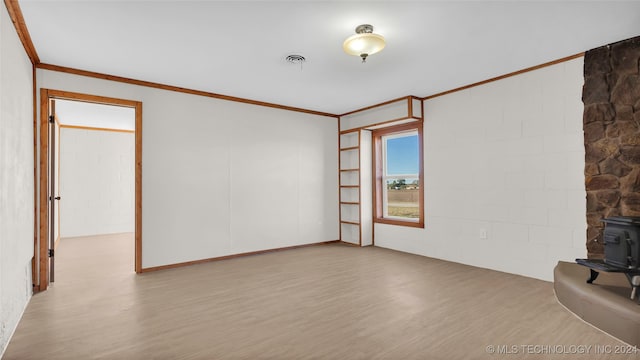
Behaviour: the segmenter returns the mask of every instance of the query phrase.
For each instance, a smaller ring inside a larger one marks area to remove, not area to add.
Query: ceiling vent
[[[301,71],[302,69],[302,64],[306,62],[306,58],[304,56],[295,54],[293,54],[286,56],[285,59],[288,62],[294,64],[299,64],[300,66]]]

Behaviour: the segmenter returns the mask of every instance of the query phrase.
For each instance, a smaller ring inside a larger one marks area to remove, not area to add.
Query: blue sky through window
[[[418,135],[411,135],[402,137],[387,139],[386,145],[387,157],[387,175],[412,174],[418,174]]]

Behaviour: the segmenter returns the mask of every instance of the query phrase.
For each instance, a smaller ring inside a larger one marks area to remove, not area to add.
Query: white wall
[[[143,101],[143,175],[142,264],[144,268],[246,252],[326,241],[338,239],[337,120],[332,118],[191,95],[38,69],[38,87]]]
[[[373,245],[373,213],[372,209],[373,205],[373,172],[369,171],[373,165],[373,154],[371,150],[373,145],[372,136],[371,131],[365,130],[360,130],[360,169],[363,169],[359,172],[360,176],[360,212],[361,234],[362,246],[366,246]]]
[[[17,36],[4,4],[0,8],[0,357],[4,351],[26,305],[32,294],[31,261],[33,254],[34,198],[33,163],[33,123],[32,66]]]
[[[60,131],[60,197],[60,233],[62,238],[69,237],[130,232],[135,230],[135,176],[135,134],[130,132],[99,131],[62,127]]]
[[[586,257],[586,218],[584,180],[584,156],[581,101],[583,58],[574,60],[425,101],[424,143],[425,199],[425,229],[375,224],[375,245],[551,281],[553,269],[558,260],[573,261],[576,257]],[[487,231],[487,239],[479,239],[482,228]]]

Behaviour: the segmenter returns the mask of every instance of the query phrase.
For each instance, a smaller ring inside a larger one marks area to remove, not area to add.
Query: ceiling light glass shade
[[[359,56],[362,54],[372,55],[382,50],[385,46],[385,41],[384,37],[378,34],[368,33],[364,33],[362,34],[357,34],[353,35],[346,39],[343,45],[343,48],[346,53],[352,55]]]
[[[356,27],[356,34],[349,37],[344,41],[343,46],[344,51],[349,55],[360,56],[365,63],[367,56],[380,52],[385,46],[385,40],[383,36],[378,34],[373,33],[373,26],[366,24]]]

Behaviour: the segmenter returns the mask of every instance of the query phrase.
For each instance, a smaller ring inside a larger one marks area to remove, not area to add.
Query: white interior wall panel
[[[32,65],[19,39],[5,6],[0,4],[0,358],[3,353],[32,294],[31,261],[33,254],[34,224],[33,98],[32,75]]]
[[[38,70],[39,87],[140,101],[143,105],[143,173],[142,266],[146,268],[241,253],[338,239],[337,120],[333,118],[258,106],[44,70]]]
[[[366,246],[373,245],[373,214],[372,210],[373,206],[373,178],[372,171],[373,163],[372,144],[372,132],[367,130],[360,130],[361,151],[360,162],[360,173],[360,203],[361,241],[361,245]]]
[[[62,238],[131,232],[135,230],[134,212],[135,206],[135,134],[130,132],[100,131],[62,127],[60,131],[59,145],[60,153],[60,176],[59,180],[60,192],[60,233]]]

